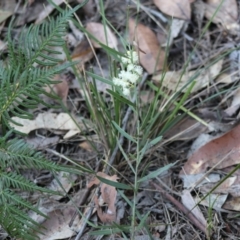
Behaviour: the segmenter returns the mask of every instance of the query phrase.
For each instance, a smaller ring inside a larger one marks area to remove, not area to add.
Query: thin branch
[[[202,223],[198,221],[195,217],[183,204],[178,201],[164,190],[163,188],[152,181],[149,183],[156,188],[154,189],[156,189],[173,204],[182,212],[188,217],[191,222],[192,223],[200,230],[208,236],[206,228],[202,225]]]

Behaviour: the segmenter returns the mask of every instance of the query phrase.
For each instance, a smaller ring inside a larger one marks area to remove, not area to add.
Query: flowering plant
[[[119,86],[121,90],[124,95],[129,96],[130,94],[130,89],[137,84],[137,82],[139,78],[142,74],[143,70],[141,66],[139,64],[139,60],[137,52],[133,51],[127,51],[127,57],[121,57],[122,65],[121,69],[122,68],[117,77],[114,77],[113,80],[114,85]]]

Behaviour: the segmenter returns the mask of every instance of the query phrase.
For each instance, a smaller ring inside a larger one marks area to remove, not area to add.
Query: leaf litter
[[[100,42],[103,44],[108,46],[109,47],[117,50],[118,43],[116,37],[108,26],[104,27],[102,24],[94,22],[89,22],[86,26],[86,30],[91,34]],[[92,40],[91,40],[94,47],[97,48],[101,48],[101,46],[96,41]]]
[[[137,193],[137,208],[142,213],[149,211],[148,223],[157,226],[151,230],[155,237],[169,239],[182,239],[181,235],[187,238],[186,231],[193,231],[186,227],[182,228],[173,221],[171,227],[167,227],[167,220],[164,216],[164,211],[174,220],[179,219],[176,208],[181,210],[187,218],[190,209],[194,220],[199,219],[200,225],[196,222],[195,227],[204,233],[206,228],[205,209],[196,203],[211,207],[219,214],[223,211],[228,213],[232,210],[239,211],[239,187],[240,175],[238,169],[222,183],[223,177],[230,173],[239,163],[239,126],[234,118],[238,118],[239,104],[239,89],[234,89],[231,94],[222,96],[208,105],[204,102],[207,97],[218,91],[221,87],[230,88],[238,79],[238,69],[228,71],[226,58],[216,60],[215,64],[209,65],[210,60],[215,59],[210,56],[215,50],[223,45],[229,50],[233,48],[233,44],[226,45],[227,41],[235,43],[239,28],[237,2],[233,0],[223,1],[222,7],[218,7],[221,1],[207,1],[173,0],[169,1],[153,0],[150,5],[144,8],[145,12],[141,11],[142,17],[138,18],[133,12],[134,7],[130,6],[130,17],[128,22],[125,16],[127,5],[122,2],[111,1],[105,6],[110,25],[105,28],[101,22],[101,17],[97,11],[100,7],[93,1],[89,1],[87,5],[78,13],[86,28],[97,40],[103,44],[123,52],[119,39],[112,29],[113,25],[120,33],[125,38],[125,26],[129,26],[128,39],[132,45],[138,52],[141,64],[150,76],[148,80],[171,91],[180,90],[184,93],[188,90],[185,86],[191,78],[196,82],[191,94],[195,95],[194,101],[189,101],[187,107],[192,108],[196,103],[200,104],[215,116],[215,123],[207,120],[208,124],[216,124],[218,111],[225,114],[222,119],[227,121],[227,116],[234,119],[224,127],[218,127],[208,128],[193,118],[187,116],[162,137],[168,141],[168,145],[148,156],[148,165],[156,170],[172,161],[189,158],[180,171],[180,163],[167,173],[169,177],[154,187],[148,182],[144,182],[142,190]],[[86,175],[80,180],[74,175],[66,175],[59,172],[58,179],[66,191],[61,190],[54,179],[47,186],[54,190],[61,191],[62,195],[53,200],[49,199],[47,205],[40,199],[39,206],[48,216],[49,220],[38,219],[46,228],[45,236],[39,239],[62,239],[70,238],[87,228],[79,213],[73,220],[76,208],[65,194],[69,193],[74,201],[84,195],[82,190],[90,191],[90,186],[99,185],[100,192],[93,199],[98,217],[97,221],[94,213],[90,215],[90,219],[106,225],[115,221],[120,224],[126,223],[126,217],[129,213],[129,207],[123,204],[123,199],[119,199],[116,188],[105,183],[101,183],[98,178],[92,179],[87,187]],[[42,149],[55,147],[59,151],[63,151],[64,155],[78,154],[77,158],[81,161],[89,159],[85,164],[94,169],[99,155],[95,154],[93,158],[82,157],[76,149],[83,148],[89,155],[95,150],[86,138],[85,133],[90,136],[94,131],[91,124],[87,128],[81,117],[74,117],[81,129],[80,130],[72,118],[62,110],[51,110],[42,108],[40,114],[38,109],[33,111],[35,118],[30,120],[11,118],[22,127],[10,122],[15,129],[29,135],[25,138],[33,147]],[[103,73],[107,79],[110,75],[110,70],[107,65],[98,66],[94,55],[94,51],[102,64],[105,60],[104,49],[97,42],[90,38],[91,43],[85,38],[83,33],[75,26],[73,22],[69,22],[69,32],[66,36],[66,43],[70,51],[72,60],[78,63],[77,68],[82,72],[91,68],[100,75]],[[49,92],[53,91],[60,98],[71,113],[87,116],[84,96],[84,90],[78,80],[69,81],[62,76],[58,75],[53,78],[60,82],[56,85],[48,86]],[[26,7],[20,4],[15,8],[0,8],[7,13],[1,20],[1,31],[3,26],[7,26],[9,17],[17,14],[16,26],[21,30],[22,26],[26,23],[46,21],[49,16],[56,14],[56,9],[46,2],[44,7],[37,1],[26,1]],[[209,31],[199,43],[186,70],[183,65],[186,61],[192,47],[192,40],[199,42],[197,32],[201,31],[206,19],[212,19],[213,32]],[[197,148],[192,147],[191,156],[187,157],[187,153],[190,148],[191,141],[204,133],[208,142],[202,138]],[[142,90],[148,92],[147,100],[143,100],[146,106],[156,94],[147,87]],[[116,175],[109,176],[98,170],[98,175],[113,182],[118,180]],[[119,175],[118,182],[133,178],[125,168],[124,176]],[[90,198],[82,202],[84,215],[89,208]],[[107,87],[97,80],[98,90],[106,94]],[[1,40],[2,51],[7,52],[7,46],[2,36]],[[50,136],[44,136],[38,135],[45,130],[51,132]],[[180,186],[176,171],[183,181],[183,190]],[[56,5],[63,6],[63,1],[53,1]],[[122,173],[122,169],[120,164],[113,166]],[[158,38],[161,34],[166,36],[165,42]],[[143,237],[147,239],[148,235],[143,233],[135,239]],[[168,19],[168,23],[161,20],[160,15]],[[71,5],[83,2],[71,0]],[[62,60],[67,61],[66,55],[62,54]],[[167,57],[167,67],[163,63]],[[74,144],[74,148],[64,147]],[[84,139],[79,143],[77,137]],[[231,63],[238,60],[228,59]],[[171,194],[166,193],[165,186]],[[224,223],[229,222],[226,216]],[[182,199],[183,207],[178,199]],[[186,223],[186,219],[179,224]],[[89,224],[87,230],[91,232]],[[37,134],[32,138],[32,133]],[[203,240],[205,235],[200,235]],[[74,70],[70,69],[71,75]],[[92,44],[95,49],[90,48]]]
[[[222,169],[231,166],[239,164],[239,159],[240,149],[239,147],[240,127],[237,126],[230,131],[231,132],[226,133],[220,137],[214,139],[205,145],[203,146],[190,156],[188,160],[184,166],[180,174],[196,174],[204,172],[209,168]]]
[[[146,26],[142,24],[136,23],[134,19],[129,19],[129,37],[131,42],[136,42],[138,47],[139,47],[139,52],[137,48],[136,50],[138,51],[141,65],[145,68],[148,73],[151,74],[155,72],[163,69],[164,61],[165,57],[165,53],[161,48],[161,47],[158,42],[157,38],[154,32]]]
[[[85,127],[84,123],[78,122],[78,126],[75,121],[70,115],[66,113],[61,113],[59,114],[47,112],[45,113],[41,113],[33,120],[24,119],[17,117],[13,117],[12,120],[19,124],[10,123],[13,128],[17,131],[27,134],[34,130],[42,128],[47,129],[62,130],[67,131],[63,138],[67,139],[81,132],[81,127],[78,127],[81,125],[84,129]]]
[[[115,221],[116,221],[116,209],[115,205],[117,194],[116,188],[112,186],[105,183],[101,183],[100,190],[100,195],[99,197],[95,196],[94,201],[97,210],[98,216],[103,223],[111,223]],[[97,175],[105,179],[113,181],[117,181],[118,177],[116,175],[110,176],[102,172],[98,172]],[[90,188],[94,185],[98,185],[100,184],[100,180],[96,177],[90,181],[88,185],[88,188]],[[107,208],[106,212],[104,212],[101,207],[105,204],[107,204]]]
[[[190,2],[191,4],[190,0],[182,0],[184,1],[179,0],[175,0],[167,1],[167,2],[163,0],[153,0],[154,4],[164,13],[170,16],[170,17],[174,17],[182,19],[189,20],[190,18],[191,13]]]
[[[153,76],[153,80],[157,83],[163,86],[168,88],[173,91],[180,91],[185,92],[188,90],[187,83],[188,85],[190,80],[191,80],[195,82],[195,84],[192,90],[192,92],[196,92],[210,84],[210,81],[214,80],[219,74],[222,68],[223,61],[221,60],[209,67],[209,69],[205,68],[201,70],[202,69],[189,71],[188,73],[184,73],[181,71],[169,71],[165,73],[164,74],[164,78],[162,78],[162,74]]]

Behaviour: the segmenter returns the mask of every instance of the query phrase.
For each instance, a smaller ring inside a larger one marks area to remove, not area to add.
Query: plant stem
[[[140,138],[139,140],[140,132],[140,124],[138,118],[139,120],[139,103],[139,96],[137,96],[138,92],[136,88],[136,106],[137,124],[137,148],[136,164],[134,182],[134,192],[133,201],[132,214],[132,218],[131,227],[132,225],[131,239],[134,240],[135,232],[135,228],[136,210],[136,201],[138,190],[138,168],[141,161],[140,156]]]
[[[109,171],[111,166],[113,165],[115,159],[119,149],[119,147],[117,143],[116,146],[113,151],[110,158],[107,166],[106,167],[105,172],[107,175]],[[122,128],[125,132],[127,126],[128,120],[132,112],[132,108],[133,107],[129,106],[125,115],[122,122]],[[142,79],[142,80],[139,85],[137,91],[135,91],[134,96],[133,96],[131,101],[134,102],[136,101],[139,91],[143,85],[146,80],[148,76],[148,74],[146,73],[144,73]],[[122,133],[118,140],[120,145],[122,145],[124,140],[124,135],[123,137]]]

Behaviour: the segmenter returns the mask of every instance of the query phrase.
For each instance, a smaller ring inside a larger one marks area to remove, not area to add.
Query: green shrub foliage
[[[17,116],[23,118],[30,118],[32,117],[27,110],[30,108],[34,108],[40,103],[47,105],[41,99],[40,94],[49,94],[45,92],[43,87],[53,83],[53,76],[71,65],[67,63],[61,64],[58,57],[51,57],[61,54],[53,48],[65,45],[64,39],[67,23],[76,9],[63,11],[59,15],[59,16],[40,25],[33,25],[28,28],[24,28],[17,40],[12,40],[11,33],[11,25],[8,34],[8,57],[4,60],[0,61],[0,121],[2,129],[4,129],[4,136],[0,136],[0,224],[4,230],[8,232],[10,236],[20,239],[35,239],[33,232],[39,231],[39,225],[28,216],[27,212],[31,210],[39,214],[43,215],[40,211],[29,202],[16,193],[19,191],[37,191],[57,194],[56,193],[38,186],[21,175],[19,169],[46,169],[50,171],[71,171],[71,169],[63,166],[58,165],[44,158],[42,154],[34,150],[21,140],[17,138],[12,139],[13,134],[9,123],[12,121],[11,116]]]

